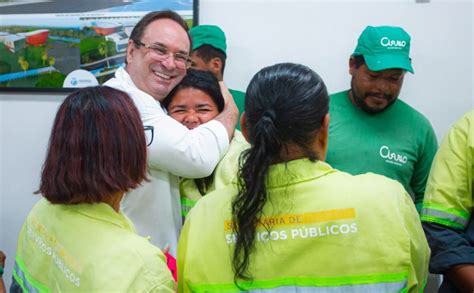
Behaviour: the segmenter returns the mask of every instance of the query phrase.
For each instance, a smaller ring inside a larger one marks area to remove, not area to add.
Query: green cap
[[[225,55],[227,50],[226,39],[225,34],[220,27],[213,25],[199,25],[190,29],[189,33],[190,33],[193,42],[192,51],[204,45],[209,45],[215,48],[221,50]]]
[[[367,66],[370,70],[375,71],[397,68],[406,70],[414,74],[414,72],[409,55],[411,38],[405,30],[399,27],[385,26],[374,27],[372,26],[367,26],[359,37],[357,45],[352,56],[363,55]]]

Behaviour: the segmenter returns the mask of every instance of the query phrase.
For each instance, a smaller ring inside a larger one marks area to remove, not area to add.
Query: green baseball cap
[[[221,50],[225,55],[227,49],[225,33],[223,31],[220,27],[213,25],[199,25],[190,29],[189,33],[190,33],[193,42],[192,47],[192,51],[204,45],[209,45],[215,48]]]
[[[359,37],[357,45],[352,56],[363,55],[368,68],[373,71],[381,71],[381,70],[397,68],[406,70],[414,74],[414,72],[409,55],[410,47],[410,36],[403,28],[391,26],[381,26],[377,27],[371,26],[367,26]]]

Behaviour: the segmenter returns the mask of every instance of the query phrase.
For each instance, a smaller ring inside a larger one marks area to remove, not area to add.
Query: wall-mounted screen
[[[68,91],[74,88],[101,84],[111,77],[117,68],[124,64],[128,39],[135,24],[148,12],[169,9],[178,12],[191,27],[198,22],[198,0],[56,0],[52,1],[36,0],[31,1],[19,0],[0,1],[0,90],[7,91],[48,91],[55,90]]]

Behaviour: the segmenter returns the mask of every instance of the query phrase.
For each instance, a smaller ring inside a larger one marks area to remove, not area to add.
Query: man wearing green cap
[[[207,70],[212,72],[220,82],[223,80],[225,66],[227,54],[226,36],[220,27],[213,25],[199,25],[192,28],[189,32],[193,41],[191,57],[193,61],[192,67],[199,70]],[[239,116],[244,111],[244,103],[245,93],[234,89],[229,89],[239,110]],[[240,131],[240,120],[236,127]]]
[[[354,174],[370,172],[381,174],[400,182],[411,195],[419,212],[421,208],[427,179],[433,158],[437,149],[437,141],[430,122],[420,113],[398,98],[406,71],[414,73],[409,55],[410,45],[410,36],[400,27],[381,26],[379,27],[367,26],[359,37],[357,46],[349,61],[349,72],[352,77],[351,89],[331,95],[330,111],[331,119],[328,151],[326,161],[335,168]]]

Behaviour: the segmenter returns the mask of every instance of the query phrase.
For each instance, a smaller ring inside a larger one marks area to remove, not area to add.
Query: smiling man
[[[143,183],[141,187],[127,193],[122,202],[122,210],[134,223],[140,235],[151,236],[151,242],[162,248],[169,246],[171,255],[176,256],[176,243],[182,226],[178,176],[189,178],[205,177],[209,175],[226,152],[238,118],[238,111],[228,90],[222,85],[225,102],[223,111],[214,119],[191,130],[167,115],[160,104],[173,88],[182,80],[191,64],[190,54],[191,42],[186,24],[179,15],[172,11],[150,12],[142,18],[133,29],[128,43],[125,68],[118,69],[114,78],[106,82],[106,85],[126,91],[132,98],[140,113],[144,126],[152,126],[154,137],[153,142],[148,149],[149,181]]]
[[[355,175],[370,172],[381,174],[400,182],[411,195],[419,212],[422,204],[425,187],[431,164],[437,148],[437,141],[430,122],[420,113],[402,101],[398,99],[406,72],[414,73],[409,55],[410,47],[410,36],[402,28],[385,26],[375,27],[368,25],[359,37],[357,46],[349,61],[349,72],[352,77],[350,90],[331,95],[330,110],[331,119],[327,162],[333,167]]]

